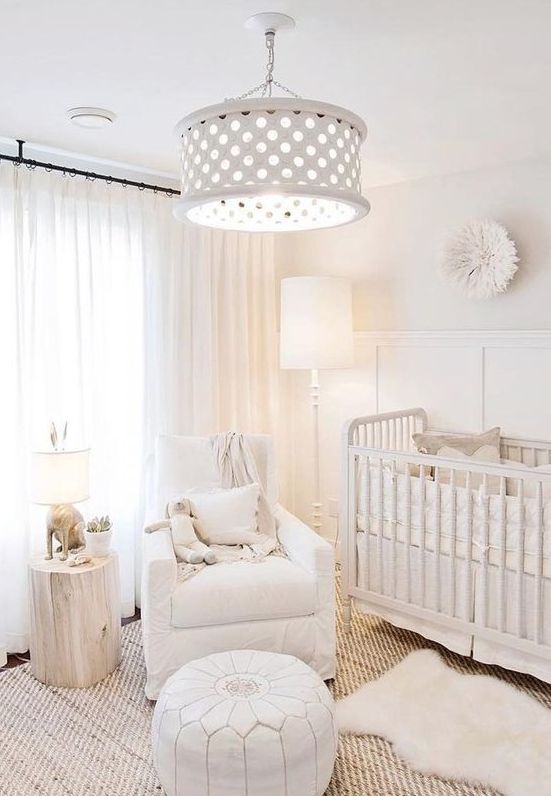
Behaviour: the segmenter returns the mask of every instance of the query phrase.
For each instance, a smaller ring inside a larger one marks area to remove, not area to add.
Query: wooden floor
[[[31,658],[28,651],[25,653],[8,655],[7,665],[0,667],[0,671],[4,671],[8,669],[11,669],[29,662]],[[140,619],[141,618],[141,614],[140,610],[136,608],[135,614],[133,616],[121,619],[121,625],[123,626]]]

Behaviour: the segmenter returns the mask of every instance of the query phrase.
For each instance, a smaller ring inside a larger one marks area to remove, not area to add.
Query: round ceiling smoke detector
[[[370,207],[361,190],[361,147],[366,137],[367,129],[362,119],[347,109],[316,100],[303,98],[274,78],[274,42],[277,31],[291,30],[295,24],[292,18],[278,13],[262,13],[250,18],[245,27],[261,32],[264,38],[268,57],[263,81],[238,96],[193,112],[180,121],[177,127],[181,150],[181,194],[174,207],[175,216],[190,223],[232,230],[272,232],[326,228],[353,222],[367,215]],[[282,96],[274,96],[277,88]]]
[[[68,110],[67,115],[72,123],[80,127],[91,129],[98,129],[110,126],[116,120],[116,115],[112,112],[105,109],[94,107],[86,107],[76,107]]]

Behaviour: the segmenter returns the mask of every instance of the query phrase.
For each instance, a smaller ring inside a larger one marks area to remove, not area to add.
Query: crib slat
[[[343,569],[346,573],[343,585],[343,600],[349,600],[348,588],[359,585],[359,572],[357,542],[357,531],[358,525],[357,520],[359,512],[359,498],[361,485],[360,472],[360,457],[356,455],[352,456],[348,455],[348,501],[347,520],[343,530],[347,536],[345,551],[348,556],[348,561],[343,561]],[[349,615],[345,619],[345,623],[349,621]]]
[[[435,508],[435,562],[435,583],[436,593],[435,597],[436,607],[436,611],[441,612],[441,545],[442,521],[441,493],[440,476],[440,467],[435,467],[435,499],[436,503]]]
[[[471,473],[467,471],[466,482],[466,498],[467,504],[466,521],[467,525],[466,530],[466,593],[465,598],[466,602],[465,609],[465,617],[471,621],[473,617],[472,603],[473,599],[473,564],[472,557],[473,535],[473,499],[471,483]]]
[[[525,538],[524,515],[524,481],[521,477],[518,481],[518,528],[517,551],[516,573],[517,577],[517,598],[516,602],[517,612],[517,635],[520,639],[524,637],[524,628],[523,624],[524,612],[523,585],[524,567],[524,548]]]
[[[371,523],[372,512],[371,503],[371,494],[372,490],[371,485],[371,458],[367,455],[365,458],[366,478],[365,493],[365,529],[364,533],[365,537],[365,561],[366,587],[371,589],[370,565],[371,555],[370,557]]]
[[[384,595],[383,566],[383,544],[384,522],[384,479],[383,460],[380,456],[378,469],[379,477],[379,516],[377,538],[377,592]]]
[[[499,560],[499,577],[498,581],[499,587],[499,602],[498,629],[503,632],[507,626],[507,602],[505,585],[506,583],[506,544],[507,540],[506,513],[506,481],[504,477],[500,477],[500,487],[499,494],[500,500],[499,523],[499,546],[500,551]]]
[[[489,497],[484,489],[481,495],[483,517],[482,542],[483,546],[482,553],[482,571],[481,594],[482,603],[481,614],[481,623],[483,627],[487,627],[488,619],[488,578],[489,548]]]
[[[398,476],[396,468],[396,462],[392,461],[392,497],[391,520],[391,575],[392,597],[396,599],[396,583],[397,579],[396,574],[396,555],[397,533],[397,516],[398,494]]]
[[[543,586],[542,581],[543,553],[543,498],[542,481],[537,481],[536,496],[536,548],[535,571],[534,586],[535,590],[534,609],[534,639],[537,644],[542,644],[542,590]]]
[[[419,548],[420,554],[420,566],[421,598],[420,603],[422,607],[425,607],[426,566],[426,556],[425,549],[426,539],[425,496],[425,465],[420,465],[419,493],[420,533],[420,544]]]
[[[409,604],[411,601],[411,518],[411,484],[410,465],[406,462],[405,475],[405,485],[406,489],[405,502],[406,541],[406,599]]]
[[[457,527],[457,501],[456,478],[456,471],[451,469],[450,478],[450,508],[451,520],[450,539],[449,562],[449,612],[452,617],[455,615],[456,591],[456,549]]]

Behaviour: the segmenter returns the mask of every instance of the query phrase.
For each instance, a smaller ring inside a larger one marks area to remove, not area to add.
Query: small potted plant
[[[100,517],[95,517],[90,520],[85,527],[84,534],[86,542],[86,552],[93,557],[106,557],[109,553],[112,536],[112,524],[108,515]]]

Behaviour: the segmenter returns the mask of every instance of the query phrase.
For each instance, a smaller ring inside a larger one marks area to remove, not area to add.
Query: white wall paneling
[[[548,397],[551,393],[551,330],[519,331],[455,331],[381,331],[357,332],[355,336],[356,365],[353,369],[320,372],[321,392],[320,418],[324,535],[334,536],[335,522],[327,516],[328,501],[339,495],[340,436],[342,425],[348,417],[420,405],[427,409],[433,427],[452,430],[478,431],[500,424],[506,434],[531,438],[551,439],[551,414],[548,409]],[[287,395],[291,436],[293,499],[295,511],[307,521],[309,510],[312,466],[310,445],[308,373],[297,370],[289,381]]]

